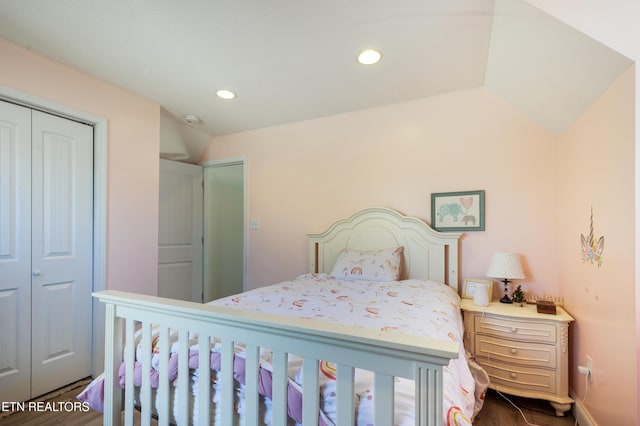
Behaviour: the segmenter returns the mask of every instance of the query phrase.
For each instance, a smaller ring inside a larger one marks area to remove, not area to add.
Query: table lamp
[[[493,278],[499,278],[504,284],[504,295],[500,300],[501,303],[512,303],[511,299],[508,294],[508,285],[511,279],[524,279],[525,277],[520,260],[520,256],[515,253],[495,253],[492,258],[491,262],[488,269],[487,276]]]

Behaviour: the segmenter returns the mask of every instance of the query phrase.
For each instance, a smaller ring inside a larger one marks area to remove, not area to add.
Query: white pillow
[[[402,260],[404,247],[401,246],[392,248],[370,251],[366,251],[346,249],[342,250],[337,259],[333,269],[331,275],[339,279],[377,281],[397,281],[400,277]]]

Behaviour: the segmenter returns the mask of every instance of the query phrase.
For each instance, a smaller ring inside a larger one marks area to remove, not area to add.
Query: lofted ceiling
[[[126,89],[161,105],[164,114],[180,120],[185,113],[198,115],[202,121],[191,126],[209,137],[422,98],[459,90],[485,86],[514,105],[551,132],[560,134],[632,63],[628,59],[536,9],[523,0],[336,0],[314,1],[287,0],[239,1],[207,0],[0,0],[0,36],[34,51]],[[365,48],[377,48],[384,54],[381,63],[364,67],[356,62],[356,53]],[[237,92],[237,98],[227,102],[214,94],[223,87]]]

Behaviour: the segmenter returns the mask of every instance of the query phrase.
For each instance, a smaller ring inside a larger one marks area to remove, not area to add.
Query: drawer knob
[[[517,333],[518,329],[514,327],[511,327],[510,331],[513,333]]]
[[[511,374],[510,372],[510,377],[514,379],[517,377],[517,374],[513,372]]]
[[[511,354],[517,354],[518,350],[517,352],[517,349],[513,348],[510,350]]]

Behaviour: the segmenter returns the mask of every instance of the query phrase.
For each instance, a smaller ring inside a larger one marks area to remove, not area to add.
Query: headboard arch
[[[344,249],[373,250],[400,246],[404,246],[404,270],[401,278],[428,279],[445,283],[457,291],[458,287],[458,270],[459,254],[458,241],[462,233],[445,233],[436,231],[419,218],[405,216],[394,210],[382,207],[375,207],[362,210],[345,219],[339,220],[322,233],[308,234],[309,240],[310,272],[331,272],[340,251]]]

